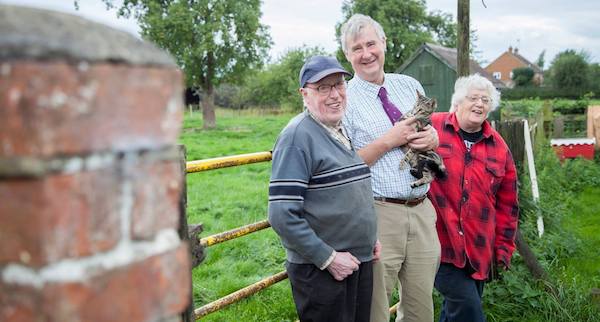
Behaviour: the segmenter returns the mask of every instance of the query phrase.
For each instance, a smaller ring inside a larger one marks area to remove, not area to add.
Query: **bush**
[[[565,88],[543,87],[516,87],[514,88],[508,88],[501,91],[502,99],[510,100],[527,99],[539,98],[540,99],[553,99],[557,98],[572,99],[578,99],[589,93],[591,98],[592,97],[600,98],[600,93],[595,93],[589,88]]]
[[[554,113],[558,113],[563,115],[570,114],[585,114],[587,110],[589,104],[589,100],[585,98],[581,99],[575,100],[564,100],[556,99],[551,102],[551,104]]]
[[[513,76],[512,78],[515,83],[515,86],[518,87],[531,86],[534,75],[534,72],[532,68],[527,67],[523,67],[521,68],[517,68],[513,69]]]

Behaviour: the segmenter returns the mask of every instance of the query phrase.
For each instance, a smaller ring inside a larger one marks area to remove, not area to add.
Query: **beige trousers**
[[[397,283],[400,302],[397,309],[396,322],[428,322],[433,321],[433,305],[432,294],[435,277],[440,261],[440,245],[435,226],[436,220],[436,212],[429,199],[425,199],[421,204],[413,207],[379,201],[375,201],[375,208],[378,218],[378,237],[382,245],[381,260],[374,264],[374,277],[373,294],[370,322],[389,322],[390,297]]]

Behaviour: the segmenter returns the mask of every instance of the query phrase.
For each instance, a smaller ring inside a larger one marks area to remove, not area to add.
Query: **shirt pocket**
[[[449,159],[453,157],[453,149],[452,144],[440,144],[437,150],[435,151],[444,159]]]
[[[494,201],[496,194],[498,191],[505,175],[505,168],[497,164],[486,164],[486,173],[488,177],[488,180],[486,180],[489,184],[489,185],[487,190]]]

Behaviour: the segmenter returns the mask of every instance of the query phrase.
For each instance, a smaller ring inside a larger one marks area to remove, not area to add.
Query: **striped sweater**
[[[349,150],[336,140],[306,112],[293,118],[277,139],[273,152],[272,171],[269,189],[269,204],[268,208],[269,222],[280,237],[287,253],[287,260],[292,263],[311,263],[321,268],[334,251],[349,251],[362,262],[372,260],[373,249],[376,239],[376,217],[373,205],[370,170],[354,150]]]

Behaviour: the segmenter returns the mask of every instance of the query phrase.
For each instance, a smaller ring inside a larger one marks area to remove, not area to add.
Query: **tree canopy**
[[[350,0],[343,3],[342,10],[344,17],[344,22],[357,12],[370,16],[381,24],[386,34],[387,42],[386,58],[384,67],[386,71],[394,72],[425,42],[434,42],[447,47],[456,47],[456,26],[451,15],[437,11],[427,13],[425,0]],[[341,63],[346,61],[340,45],[337,56]],[[339,41],[342,22],[336,25],[336,34]]]
[[[200,87],[203,91],[202,100],[205,129],[215,127],[214,100],[214,87],[223,83],[238,83],[249,69],[261,67],[268,56],[267,51],[272,43],[268,31],[268,27],[260,23],[260,0],[247,0],[243,1],[231,0],[124,0],[119,9],[119,15],[136,18],[142,30],[143,37],[154,42],[174,56],[178,64],[185,73],[187,87]],[[102,0],[110,7],[115,7],[113,0]]]
[[[529,86],[533,84],[534,72],[532,68],[526,67],[522,67],[520,68],[516,68],[512,70],[513,74],[512,79],[517,87]]]
[[[581,88],[587,88],[589,79],[588,70],[588,63],[589,55],[583,52],[577,52],[571,49],[568,49],[556,55],[551,64],[550,71],[551,81],[554,88],[566,88],[570,89]]]
[[[309,47],[303,46],[287,50],[276,62],[267,66],[267,68],[250,75],[246,81],[246,84],[242,90],[242,99],[250,105],[266,107],[276,107],[280,106],[287,109],[297,111],[302,109],[302,100],[298,92],[299,84],[298,78],[299,72],[305,61],[309,56],[326,54],[321,47]]]

